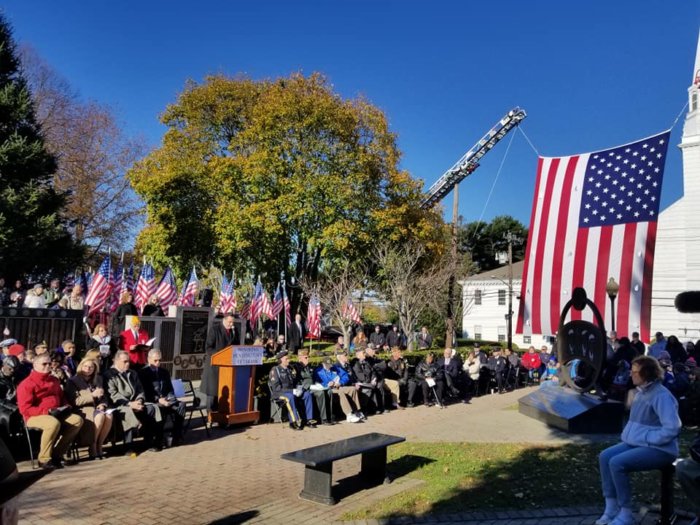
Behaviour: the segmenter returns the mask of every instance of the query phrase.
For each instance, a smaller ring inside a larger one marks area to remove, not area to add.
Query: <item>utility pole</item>
[[[454,292],[456,277],[457,245],[458,201],[459,203],[459,183],[456,183],[453,189],[453,210],[451,234],[452,267],[448,285],[448,299],[447,310],[446,329],[445,348],[454,348],[455,345],[454,336],[455,321],[454,316]]]
[[[512,351],[512,321],[513,311],[512,307],[513,291],[513,270],[512,265],[513,261],[512,252],[512,247],[514,242],[523,242],[520,238],[516,237],[512,232],[509,232],[504,236],[508,243],[508,263],[509,267],[508,286],[508,312],[506,317],[507,319],[507,348]]]

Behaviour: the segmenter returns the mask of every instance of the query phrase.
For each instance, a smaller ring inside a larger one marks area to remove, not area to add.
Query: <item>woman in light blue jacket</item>
[[[603,494],[606,502],[604,514],[596,521],[596,525],[631,525],[636,523],[632,510],[632,501],[629,476],[630,472],[658,469],[673,462],[679,455],[678,437],[682,425],[678,413],[678,404],[671,392],[662,385],[663,371],[657,360],[650,356],[640,356],[633,360],[631,368],[631,377],[637,392],[632,402],[629,420],[622,433],[622,442],[602,451],[599,457]]]

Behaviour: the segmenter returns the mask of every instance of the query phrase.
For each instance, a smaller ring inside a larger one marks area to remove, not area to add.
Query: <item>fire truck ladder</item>
[[[430,188],[421,204],[421,208],[425,209],[433,206],[445,197],[455,186],[479,167],[478,161],[500,141],[508,132],[512,130],[527,116],[525,111],[517,107],[510,111],[461,158],[436,181]]]

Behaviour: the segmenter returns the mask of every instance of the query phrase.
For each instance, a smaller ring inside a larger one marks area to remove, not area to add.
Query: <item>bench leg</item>
[[[305,468],[304,488],[300,494],[300,498],[328,505],[334,505],[336,502],[332,495],[331,484],[332,486],[332,462],[315,467],[307,466]]]
[[[361,475],[372,482],[381,483],[390,483],[390,480],[387,475],[386,471],[387,451],[386,447],[385,447],[369,452],[362,453],[361,464]]]
[[[661,486],[660,509],[660,518],[657,523],[660,525],[673,525],[676,521],[677,518],[674,511],[673,498],[674,476],[675,469],[673,465],[671,465],[661,469]]]

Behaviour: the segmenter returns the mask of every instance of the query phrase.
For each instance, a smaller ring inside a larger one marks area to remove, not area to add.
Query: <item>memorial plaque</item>
[[[201,311],[189,309],[182,312],[181,339],[180,354],[203,354],[205,351],[206,338],[207,338],[210,310],[202,308]]]
[[[519,399],[519,412],[530,417],[537,419],[551,426],[570,433],[621,433],[623,425],[624,407],[623,402],[604,400],[592,395],[579,393],[569,388],[556,386],[540,388],[536,391]]]

